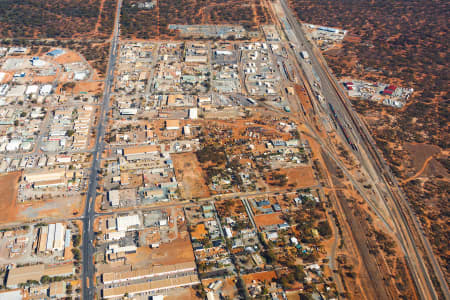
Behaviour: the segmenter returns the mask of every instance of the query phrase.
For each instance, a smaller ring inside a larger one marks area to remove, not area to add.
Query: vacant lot
[[[262,272],[244,275],[242,277],[245,282],[248,285],[250,285],[254,282],[252,281],[262,282],[266,281],[265,282],[269,283],[276,280],[277,278],[276,273],[273,271],[269,271],[265,272]]]
[[[40,220],[44,219],[73,217],[80,213],[82,206],[82,197],[78,196],[70,197],[64,197],[56,198],[44,201],[37,201],[21,203],[16,202],[17,196],[18,182],[22,172],[14,172],[0,176],[0,224],[12,222],[29,222],[35,220]]]
[[[255,216],[254,219],[255,222],[258,227],[262,227],[266,226],[282,224],[286,222],[282,219],[281,218],[282,214],[280,213],[270,213],[272,214],[267,214],[259,215]]]
[[[267,181],[270,185],[270,190],[275,190],[286,189],[287,187],[292,188],[304,188],[314,186],[318,183],[315,180],[313,171],[311,167],[299,167],[297,168],[292,168],[282,169],[279,171],[273,173],[272,176],[269,176]],[[287,181],[283,186],[278,179],[277,181],[273,175],[274,174],[279,175],[285,175]]]
[[[15,172],[11,173],[8,173],[4,175],[0,176],[0,223],[5,223],[14,221],[17,217],[18,209],[16,201],[17,195],[18,181],[21,176],[21,172]]]
[[[317,183],[314,177],[313,171],[311,167],[298,167],[300,168],[295,168],[285,169],[286,174],[288,179],[288,184],[289,186],[294,185],[294,187],[299,188],[304,188],[316,185]]]
[[[149,264],[160,265],[170,265],[174,264],[194,261],[194,256],[188,232],[180,232],[178,238],[173,241],[169,243],[162,243],[159,248],[153,249],[149,247],[139,247],[136,253],[127,255],[127,261],[135,266],[144,266]]]
[[[18,204],[19,210],[18,220],[30,221],[33,220],[38,220],[50,218],[64,218],[78,216],[82,210],[83,202],[83,198],[80,196],[73,196],[71,197],[60,197],[47,200],[43,201],[37,201],[25,203]]]
[[[222,282],[221,288],[219,290],[222,296],[226,299],[238,299],[238,290],[237,290],[235,282],[236,282],[236,277],[227,277],[226,279],[222,278],[213,278],[203,279],[202,282],[203,286],[207,287],[208,286],[212,283],[221,280]]]
[[[209,191],[204,178],[204,174],[194,153],[182,153],[180,154],[175,154],[171,155],[173,161],[176,177],[178,182],[182,184],[181,191],[181,195],[183,199],[188,199],[206,197],[210,195]]]

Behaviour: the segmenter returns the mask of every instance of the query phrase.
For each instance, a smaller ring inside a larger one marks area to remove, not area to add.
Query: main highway
[[[104,142],[105,126],[107,122],[107,115],[109,108],[111,91],[114,80],[114,73],[118,49],[119,37],[120,10],[122,4],[122,0],[118,0],[113,33],[111,41],[109,60],[105,82],[103,101],[101,105],[99,118],[96,131],[97,133],[94,150],[92,153],[93,159],[90,173],[88,191],[86,196],[85,209],[83,219],[82,259],[82,289],[83,299],[94,299],[96,288],[94,279],[95,275],[94,257],[95,249],[93,244],[94,236],[94,230],[93,225],[95,217],[95,202],[97,194],[97,178],[100,172],[100,166],[101,156],[104,149]]]
[[[284,18],[278,15],[290,41],[298,51],[305,51],[309,54],[312,72],[313,76],[307,76],[311,85],[318,86],[326,104],[331,104],[344,129],[338,127],[338,132],[343,137],[347,134],[350,143],[357,145],[357,148],[350,148],[363,166],[373,184],[373,188],[378,197],[380,207],[384,207],[381,211],[385,214],[385,218],[392,219],[397,237],[404,252],[418,292],[421,299],[439,299],[420,249],[423,249],[423,255],[426,256],[439,283],[445,299],[450,299],[448,286],[427,239],[424,233],[389,168],[379,153],[373,140],[364,124],[353,110],[349,101],[332,74],[318,49],[307,40],[301,27],[285,0],[278,0],[284,14]],[[323,110],[328,111],[329,116],[334,115],[330,108],[322,104]],[[300,58],[298,63],[303,64]]]

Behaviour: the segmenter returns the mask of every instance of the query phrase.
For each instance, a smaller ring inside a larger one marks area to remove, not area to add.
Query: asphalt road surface
[[[105,125],[107,122],[107,113],[109,109],[110,95],[112,86],[114,79],[114,72],[116,63],[119,34],[120,11],[123,0],[118,0],[117,9],[115,18],[114,31],[111,43],[110,53],[102,105],[99,121],[97,127],[97,136],[94,151],[92,152],[93,160],[90,173],[88,191],[86,199],[84,216],[83,220],[82,267],[82,289],[83,299],[94,299],[96,290],[94,278],[95,274],[95,267],[93,261],[93,257],[95,250],[93,245],[94,235],[93,225],[95,217],[95,201],[97,194],[97,177],[100,170],[100,161],[104,146],[104,141]]]

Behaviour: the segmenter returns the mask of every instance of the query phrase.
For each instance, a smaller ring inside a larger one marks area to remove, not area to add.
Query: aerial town
[[[400,111],[415,101],[416,86],[399,81],[333,73],[325,60],[330,53],[338,52],[356,36],[350,29],[298,20],[296,4],[286,0],[232,0],[213,3],[196,1],[183,7],[176,3],[131,0],[81,2],[69,13],[62,7],[54,8],[55,23],[40,23],[40,30],[49,29],[46,38],[36,39],[38,33],[22,23],[16,40],[9,26],[0,35],[0,299],[208,299],[449,299],[447,271],[433,241],[432,247],[416,213],[402,190],[405,184],[420,177],[422,170],[411,178],[401,179],[382,156],[387,155],[366,127],[372,123],[362,118],[360,105]],[[424,161],[441,161],[443,153],[437,152]],[[65,26],[73,37],[58,32]],[[18,23],[17,14],[5,18]],[[11,11],[21,8],[7,2]],[[72,32],[74,26],[80,26],[79,32]],[[63,14],[68,22],[59,23]]]

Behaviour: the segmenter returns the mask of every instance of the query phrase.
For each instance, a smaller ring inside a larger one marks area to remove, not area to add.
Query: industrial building
[[[129,215],[127,216],[123,216],[117,217],[116,222],[117,220],[117,230],[120,231],[127,231],[131,228],[140,226],[140,222],[139,217],[138,215]]]
[[[6,284],[7,288],[17,288],[20,283],[25,283],[29,280],[40,281],[41,277],[45,275],[51,277],[59,276],[61,277],[70,276],[74,274],[75,269],[73,263],[63,264],[49,266],[49,265],[40,264],[28,266],[20,267],[14,267],[8,271]]]
[[[33,171],[27,172],[24,177],[25,180],[30,183],[34,183],[43,181],[60,180],[64,178],[66,174],[65,169],[55,169],[57,170]]]
[[[123,154],[128,160],[136,158],[142,155],[149,154],[157,154],[160,150],[159,146],[155,145],[146,145],[144,146],[140,146],[124,148],[123,150]]]
[[[180,129],[180,121],[178,120],[167,120],[166,123],[166,129],[169,130],[176,130]]]
[[[129,284],[131,285],[103,289],[103,298],[108,299],[121,299],[126,293],[130,296],[153,293],[173,288],[181,287],[185,287],[195,285],[201,283],[196,275],[188,275],[190,276],[185,276],[152,281],[143,283]]]
[[[65,230],[65,229],[62,223],[57,223],[55,224],[50,224],[46,226],[41,227],[39,231],[38,247],[38,252],[41,253],[48,252],[61,251],[65,249],[67,242],[67,238],[70,246],[70,230]]]
[[[126,272],[115,272],[105,273],[102,275],[102,279],[103,283],[107,284],[124,282],[128,281],[154,277],[157,276],[170,275],[183,272],[188,272],[193,271],[197,268],[195,262],[187,262],[173,265],[159,266],[152,266],[147,268],[139,269],[134,270]]]
[[[108,192],[108,199],[110,203],[110,205],[114,208],[115,208],[119,206],[120,198],[119,194],[119,190],[112,190]]]

